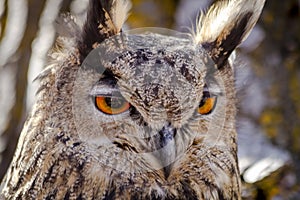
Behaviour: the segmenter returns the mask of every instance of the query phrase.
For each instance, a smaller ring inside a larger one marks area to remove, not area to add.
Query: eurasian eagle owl
[[[247,36],[257,21],[264,5],[264,0],[226,0],[218,1],[204,14],[200,15],[195,32],[189,35],[159,28],[147,28],[121,32],[121,28],[127,17],[131,4],[128,0],[90,0],[86,22],[83,27],[77,26],[72,16],[68,15],[60,22],[60,35],[51,56],[53,60],[38,78],[42,82],[37,95],[37,101],[22,131],[14,158],[1,186],[1,198],[6,199],[208,199],[240,199],[240,180],[237,159],[237,147],[235,122],[236,102],[232,53],[235,49]]]

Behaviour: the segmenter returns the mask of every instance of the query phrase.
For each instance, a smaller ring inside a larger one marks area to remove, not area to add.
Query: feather
[[[252,15],[245,29],[241,42],[245,40],[258,19],[262,10],[265,0],[246,0],[248,1],[240,0],[230,0],[226,1],[219,1],[212,6],[208,11],[206,15],[201,14],[198,21],[195,36],[195,40],[197,43],[212,42],[216,41],[220,35],[226,31],[226,30],[230,31],[240,20],[242,20],[245,15],[251,13]]]
[[[76,37],[77,39],[80,35],[81,29],[77,23],[76,23],[76,18],[69,13],[64,13],[66,14],[63,14],[57,19],[55,24],[54,25],[59,36],[71,38]]]
[[[110,15],[115,27],[119,33],[123,25],[127,19],[129,15],[129,11],[130,11],[132,5],[130,0],[114,0],[112,4],[112,8],[110,12]]]

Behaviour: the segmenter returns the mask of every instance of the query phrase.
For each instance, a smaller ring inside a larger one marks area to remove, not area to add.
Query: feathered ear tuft
[[[112,19],[112,21],[114,25],[117,32],[119,32],[121,29],[123,25],[127,19],[132,5],[130,0],[114,0],[112,5],[114,9],[111,10],[110,15]]]
[[[201,45],[208,51],[215,62],[220,69],[227,61],[230,55],[233,51],[240,43],[246,39],[249,34],[256,23],[262,11],[265,1],[266,0],[220,0],[215,3],[208,11],[206,15],[201,15],[199,19],[197,28],[195,38],[196,43]]]
[[[70,53],[75,51],[77,47],[77,43],[80,38],[81,31],[81,27],[76,23],[76,19],[69,13],[64,13],[57,18],[55,23],[54,24],[56,31],[58,34],[55,45],[54,46],[49,52],[49,61],[58,61],[67,59]]]
[[[122,27],[128,16],[128,13],[131,7],[131,3],[130,0],[89,0],[89,7],[87,13],[87,19],[85,24],[83,30],[81,38],[79,42],[79,49],[82,56],[84,57],[96,46],[104,40],[120,32]]]

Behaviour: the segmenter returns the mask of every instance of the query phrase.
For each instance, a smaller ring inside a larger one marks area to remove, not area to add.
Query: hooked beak
[[[173,164],[176,159],[177,152],[176,148],[175,137],[178,131],[174,128],[169,124],[169,125],[164,126],[158,133],[155,140],[156,140],[156,145],[157,151],[155,156],[156,156],[161,163],[162,166],[164,171],[165,176],[168,177],[172,169]]]

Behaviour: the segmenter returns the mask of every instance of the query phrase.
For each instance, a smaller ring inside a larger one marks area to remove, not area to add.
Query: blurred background
[[[249,37],[237,50],[236,69],[236,85],[238,90],[239,106],[238,124],[239,144],[239,161],[243,183],[243,198],[265,200],[300,199],[300,0],[275,1],[267,0],[266,5],[258,24]],[[77,17],[78,23],[84,23],[85,10],[87,5],[87,0],[0,0],[0,182],[5,173],[14,153],[20,131],[35,99],[35,93],[38,83],[32,81],[47,64],[47,53],[55,41],[57,35],[54,27],[55,21],[61,13],[70,12]],[[200,10],[205,10],[214,0],[133,0],[133,9],[126,25],[126,29],[149,26],[163,27],[189,33],[190,28],[195,25],[195,19]]]

